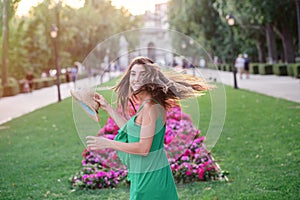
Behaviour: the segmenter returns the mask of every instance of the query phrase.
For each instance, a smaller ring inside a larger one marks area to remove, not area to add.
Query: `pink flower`
[[[171,170],[173,171],[178,169],[178,164],[176,163],[172,164],[171,165]]]
[[[186,156],[188,156],[192,153],[190,149],[186,149],[183,155]]]
[[[100,171],[96,173],[96,176],[100,178],[100,177],[104,177],[105,176],[105,172],[101,171]]]
[[[189,176],[193,173],[191,171],[187,170],[186,173],[187,176]]]
[[[188,161],[189,159],[189,157],[187,156],[182,156],[181,159],[183,161]]]
[[[172,139],[171,137],[167,136],[165,136],[164,141],[165,144],[168,145],[171,143]]]
[[[199,169],[197,173],[198,173],[198,177],[201,179],[205,178],[204,177],[204,169]]]
[[[88,182],[85,184],[90,185],[94,182],[90,181],[86,181]]]
[[[203,136],[196,138],[194,141],[194,143],[199,144],[205,140],[205,136]]]
[[[111,140],[113,140],[115,137],[115,135],[111,134],[105,134],[105,137]]]
[[[82,160],[82,164],[84,167],[87,163],[86,162],[86,160]]]
[[[85,174],[82,176],[83,181],[84,181],[89,178],[89,175]]]

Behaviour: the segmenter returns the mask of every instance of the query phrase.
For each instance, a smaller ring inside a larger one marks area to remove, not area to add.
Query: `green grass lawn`
[[[226,87],[227,103],[226,121],[220,138],[212,151],[214,158],[218,160],[221,168],[230,172],[229,182],[197,182],[189,184],[181,184],[177,185],[180,199],[192,200],[205,199],[224,199],[228,200],[243,199],[299,199],[300,193],[299,187],[300,183],[299,177],[300,167],[300,104],[266,96],[242,90],[235,90],[230,87]],[[78,191],[72,192],[68,181],[69,177],[81,169],[81,154],[84,147],[77,135],[72,116],[72,100],[69,98],[59,103],[48,106],[11,121],[0,126],[0,199],[111,199],[129,199],[129,190],[125,185],[115,189],[88,191]],[[210,100],[208,95],[199,98],[202,113],[210,113]],[[202,133],[205,134],[210,115],[203,115],[200,122]]]

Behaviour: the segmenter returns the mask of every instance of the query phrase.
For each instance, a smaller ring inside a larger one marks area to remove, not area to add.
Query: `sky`
[[[111,0],[113,5],[119,8],[122,6],[126,8],[134,15],[143,14],[146,10],[154,11],[155,7],[155,4],[160,3],[166,2],[169,0],[143,0],[145,1],[139,0]],[[42,0],[21,0],[18,7],[17,14],[18,15],[26,15],[31,7],[36,5],[40,2],[42,2]],[[79,7],[83,6],[84,2],[83,0],[64,0],[65,3],[75,8],[79,8]]]

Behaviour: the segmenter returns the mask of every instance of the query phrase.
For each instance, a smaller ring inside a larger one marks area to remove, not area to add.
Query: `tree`
[[[266,35],[266,40],[269,59],[270,63],[277,62],[278,58],[277,52],[280,48],[277,47],[276,42],[278,35],[281,40],[283,45],[284,56],[283,60],[286,62],[294,62],[294,57],[293,37],[294,39],[296,34],[295,27],[296,15],[296,11],[294,8],[295,1],[289,0],[284,1],[278,0],[266,0],[264,1],[258,0],[240,1],[234,0],[217,0],[219,7],[219,13],[231,13],[235,16],[240,27],[245,27],[245,31],[238,33],[240,34],[244,34],[254,30],[264,31]],[[256,39],[258,44],[262,44],[261,36],[257,35]]]
[[[2,37],[3,41],[2,48],[2,84],[4,87],[7,83],[7,73],[8,57],[8,53],[9,45],[8,41],[9,39],[9,35],[8,16],[8,10],[10,1],[9,0],[5,0],[3,1],[3,5],[2,22],[3,20],[2,29]]]
[[[14,16],[17,6],[20,1],[21,0],[3,0],[0,4],[2,20],[1,22],[2,28],[2,61],[1,66],[2,64],[1,70],[2,68],[2,84],[4,87],[7,83],[8,79],[8,75],[9,55],[9,23],[13,16]]]
[[[219,14],[213,5],[215,1],[207,0],[196,1],[190,0],[184,0],[186,1],[178,0],[172,0],[169,4],[169,21],[171,28],[172,28],[191,37],[203,45],[207,52],[209,52],[211,56],[216,55],[222,56],[227,54],[225,52],[230,51],[227,49],[221,48],[223,43],[229,43],[229,40],[222,40],[224,39],[223,35],[226,30],[224,25],[219,18]],[[180,43],[176,45],[181,45]]]
[[[72,65],[74,61],[83,61],[87,55],[99,42],[104,40],[114,34],[139,26],[140,21],[140,17],[134,17],[126,9],[117,9],[111,5],[110,1],[104,1],[96,6],[92,6],[86,5],[78,10],[64,4],[60,6],[53,0],[45,0],[36,6],[31,8],[28,15],[21,17],[14,16],[14,12],[16,8],[17,4],[20,0],[8,1],[6,2],[14,2],[9,5],[9,21],[8,25],[10,30],[7,44],[10,43],[10,48],[1,48],[7,50],[7,59],[11,63],[7,68],[9,74],[19,79],[23,78],[24,74],[27,70],[31,70],[37,75],[46,70],[52,69],[55,64],[52,40],[50,36],[50,32],[52,24],[56,23],[55,9],[59,9],[58,15],[59,19],[59,55],[62,68]],[[112,48],[110,54],[115,58],[114,53],[116,53]],[[3,8],[2,2],[0,2],[0,7]]]

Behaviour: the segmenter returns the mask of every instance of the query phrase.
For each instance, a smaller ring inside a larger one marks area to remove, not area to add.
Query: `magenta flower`
[[[189,176],[193,173],[191,171],[187,170],[186,173],[187,176]]]

